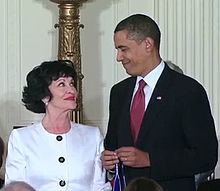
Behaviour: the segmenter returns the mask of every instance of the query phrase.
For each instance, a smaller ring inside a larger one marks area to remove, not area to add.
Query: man
[[[218,146],[214,123],[206,93],[203,87],[195,80],[191,78],[170,69],[165,62],[161,59],[159,51],[160,45],[160,31],[156,23],[149,17],[145,15],[137,14],[128,17],[120,22],[116,27],[114,34],[114,41],[117,52],[117,61],[121,62],[127,73],[132,76],[120,82],[112,87],[110,97],[110,110],[108,128],[105,140],[105,150],[102,155],[103,166],[110,171],[114,169],[116,163],[123,164],[125,177],[128,184],[132,179],[143,176],[154,179],[162,186],[165,191],[195,191],[195,182],[194,175],[214,168],[217,162],[217,152]],[[139,100],[144,100],[144,106],[145,112],[142,117],[142,112],[137,110],[134,112],[133,108],[137,105],[136,92],[145,92],[140,94]],[[144,81],[145,85],[139,89],[139,81]],[[137,116],[141,121],[138,128]]]

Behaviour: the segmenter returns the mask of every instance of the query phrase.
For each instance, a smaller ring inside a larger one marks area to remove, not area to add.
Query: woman
[[[103,138],[98,128],[70,122],[68,113],[76,108],[77,105],[76,100],[78,95],[74,85],[76,81],[76,73],[70,62],[64,61],[54,61],[52,62],[44,62],[39,66],[35,67],[27,76],[27,86],[24,87],[22,100],[27,109],[36,113],[45,113],[41,122],[30,126],[13,130],[10,136],[8,146],[8,154],[6,162],[6,173],[5,178],[6,184],[12,181],[25,181],[38,191],[54,191],[58,190],[75,191],[102,191],[111,189],[110,184],[105,182],[105,172],[102,167],[100,157],[103,150]]]

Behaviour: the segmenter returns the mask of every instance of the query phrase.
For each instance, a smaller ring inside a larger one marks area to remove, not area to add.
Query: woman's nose
[[[77,91],[75,87],[73,86],[68,86],[67,91],[69,93],[77,94]]]

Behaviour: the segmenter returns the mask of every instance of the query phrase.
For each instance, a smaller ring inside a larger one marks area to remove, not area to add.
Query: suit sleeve
[[[182,105],[181,118],[182,137],[185,141],[184,142],[184,146],[181,148],[172,147],[164,149],[155,149],[150,152],[151,168],[151,174],[153,178],[160,179],[167,179],[177,177],[183,177],[192,176],[195,174],[213,169],[217,163],[218,151],[218,144],[215,129],[213,117],[212,118],[209,102],[206,93],[204,89],[201,85],[197,85],[191,92],[184,95],[184,100]]]
[[[116,89],[113,85],[113,89],[112,87],[110,94],[109,112],[109,119],[108,124],[107,133],[105,137],[104,143],[105,149],[109,150],[113,150],[117,149],[117,125],[119,108],[117,107],[119,106],[117,93],[116,94]]]

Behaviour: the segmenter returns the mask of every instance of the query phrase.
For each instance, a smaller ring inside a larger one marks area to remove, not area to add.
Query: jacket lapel
[[[130,123],[130,106],[132,97],[135,84],[136,80],[136,77],[131,77],[127,83],[125,89],[123,90],[124,92],[123,100],[124,98],[124,100],[121,106],[122,108],[121,116],[120,118],[118,131],[121,131],[119,132],[118,133],[119,137],[118,138],[118,144],[121,146],[131,146],[134,144],[131,132]]]
[[[147,107],[143,120],[139,134],[136,145],[141,145],[142,143],[146,138],[146,136],[149,130],[153,127],[158,115],[160,115],[161,108],[163,107],[163,102],[165,98],[166,100],[166,96],[168,96],[167,92],[169,88],[171,80],[170,79],[170,70],[166,64],[165,67],[157,83],[153,92],[150,100]]]

